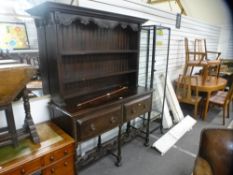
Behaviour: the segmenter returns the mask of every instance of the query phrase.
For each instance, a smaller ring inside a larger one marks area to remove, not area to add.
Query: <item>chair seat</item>
[[[198,97],[191,96],[193,97],[189,98],[184,98],[180,96],[177,96],[178,101],[183,103],[194,104],[199,103],[201,99],[202,98],[198,96]]]
[[[213,175],[212,169],[211,168],[208,162],[204,159],[200,157],[197,157],[196,162],[195,160],[195,165],[193,173],[193,175],[199,175],[203,174],[208,175]]]
[[[193,65],[194,66],[198,66],[196,65],[201,66],[210,66],[219,65],[220,64],[220,60],[207,60],[209,61],[203,60],[204,61],[196,60],[189,60],[189,62],[187,64],[191,66]]]
[[[209,60],[208,59],[207,64],[212,66],[215,65],[219,65],[220,64],[220,60]]]
[[[219,105],[224,105],[224,102],[226,97],[228,93],[229,92],[222,91],[218,91],[215,95],[211,96],[209,102]]]
[[[232,148],[233,142],[233,130],[231,129],[212,129],[208,128],[208,129],[203,130],[201,134],[200,145],[197,157],[195,163],[194,168],[193,175],[233,175],[233,146]]]
[[[187,64],[190,66],[207,66],[208,65],[207,61],[193,60],[189,60]]]

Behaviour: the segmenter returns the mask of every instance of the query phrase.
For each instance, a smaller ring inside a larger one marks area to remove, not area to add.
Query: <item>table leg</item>
[[[206,102],[203,116],[203,120],[205,120],[208,112],[209,100],[211,93],[209,92],[207,92]]]
[[[32,118],[30,110],[30,105],[29,100],[28,93],[26,88],[24,88],[23,91],[23,102],[25,113],[24,127],[26,130],[26,131],[30,133],[31,137],[32,141],[37,144],[40,143],[40,139],[38,135]]]
[[[6,112],[6,117],[9,130],[9,132],[11,136],[13,144],[15,147],[18,146],[18,141],[16,128],[14,119],[13,112],[11,104],[10,104],[6,107],[5,114]]]
[[[146,129],[146,136],[144,145],[147,147],[148,145],[149,147],[149,142],[150,128],[150,122],[151,112],[148,112],[147,124]]]
[[[102,139],[100,134],[98,137],[97,150],[98,151],[100,151],[102,144]]]
[[[117,143],[118,141],[117,146],[117,159],[116,166],[119,166],[117,167],[121,166],[121,159],[122,161],[121,152],[121,133],[122,125],[119,126],[118,136]]]

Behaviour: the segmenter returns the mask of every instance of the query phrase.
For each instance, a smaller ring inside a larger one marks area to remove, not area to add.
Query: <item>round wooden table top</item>
[[[35,73],[35,69],[31,66],[24,64],[3,64],[5,65],[0,65],[0,106],[2,106],[10,104],[23,89],[26,85],[31,79]]]
[[[198,90],[202,92],[216,91],[219,90],[224,89],[227,83],[227,80],[223,78],[219,77],[218,79],[216,76],[208,76],[206,79],[205,83],[203,85],[202,80],[202,76],[197,75],[198,79],[197,85],[195,79],[192,79],[191,86],[194,87],[198,87]]]

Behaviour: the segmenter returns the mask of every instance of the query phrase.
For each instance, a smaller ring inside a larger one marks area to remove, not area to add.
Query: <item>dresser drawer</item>
[[[150,111],[151,109],[151,103],[152,103],[151,99],[151,95],[147,95],[147,96],[142,97],[129,102],[125,104],[124,105],[124,122],[128,121],[140,115]]]
[[[48,165],[58,160],[63,158],[64,157],[68,155],[73,155],[74,151],[74,145],[69,145],[61,149],[54,151],[50,153],[45,156],[44,157],[44,164],[47,165]]]
[[[84,116],[80,119],[77,121],[78,129],[78,137],[79,141],[87,140],[88,139],[98,135],[115,127],[119,125],[122,121],[122,117],[121,106],[116,106],[118,107],[110,107],[110,109],[99,110],[95,112],[92,114]]]
[[[6,173],[3,173],[3,175],[27,175],[37,171],[37,170],[41,168],[41,159],[39,158],[34,160],[33,160],[27,163],[22,166],[16,167],[18,168],[14,170]]]
[[[50,166],[45,169],[44,169],[42,174],[45,175],[72,175],[76,174],[74,172],[74,157],[72,156],[70,156],[66,158],[62,160],[61,160],[54,164]]]

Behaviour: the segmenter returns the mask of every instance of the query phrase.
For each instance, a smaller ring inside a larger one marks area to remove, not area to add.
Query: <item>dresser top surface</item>
[[[12,167],[19,166],[22,164],[35,159],[55,150],[59,149],[67,145],[72,144],[74,143],[73,139],[58,127],[54,124],[51,122],[45,122],[47,123],[43,123],[36,125],[36,128],[41,141],[40,144],[34,144],[29,138],[19,141],[19,145],[15,148],[10,145],[9,146],[5,146],[0,148],[0,174],[6,171]]]
[[[139,86],[135,88],[129,88],[125,91],[122,93],[118,95],[112,96],[112,98],[111,98],[106,94],[110,94],[109,93],[105,93],[106,96],[106,100],[104,100],[98,103],[94,103],[87,106],[81,107],[79,107],[79,104],[84,102],[77,101],[79,100],[77,99],[68,100],[64,107],[59,107],[55,105],[60,111],[72,117],[72,116],[76,116],[84,114],[93,110],[97,110],[97,109],[113,105],[124,103],[135,98],[143,96],[149,94],[151,94],[153,90],[152,89]],[[92,100],[91,98],[90,101]],[[85,100],[84,103],[86,102]]]

